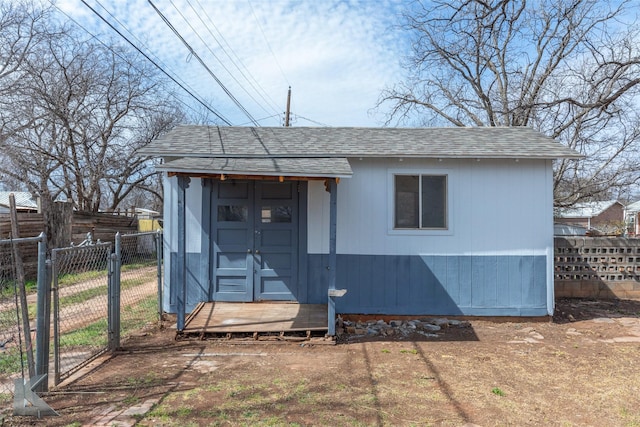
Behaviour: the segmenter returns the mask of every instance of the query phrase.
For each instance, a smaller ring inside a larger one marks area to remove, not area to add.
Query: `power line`
[[[279,117],[280,115],[280,113],[279,113],[269,116],[258,119],[259,123],[261,121],[270,119],[275,117]],[[240,126],[245,126],[251,123],[252,122],[246,122],[248,123],[244,123],[237,125]]]
[[[202,38],[198,32],[193,26],[190,21],[186,18],[182,12],[175,4],[172,0],[170,2],[174,8],[182,18],[204,45],[215,59],[219,62],[222,67],[229,75],[239,86],[265,113],[269,114],[270,112],[259,102],[253,97],[230,71],[215,53],[211,48],[209,44]],[[196,13],[202,23],[206,26],[201,17]],[[191,5],[188,0],[187,2],[191,8],[195,11]],[[213,36],[219,46],[220,44],[214,36]]]
[[[296,117],[307,121],[318,125],[324,127],[330,127],[332,126],[319,122],[315,121],[299,115],[296,115]]]
[[[264,31],[260,23],[252,5],[251,0],[247,0],[250,7],[255,20],[260,31],[275,62],[288,86],[290,87],[291,85],[288,80],[273,51]]]
[[[97,4],[113,19],[129,34],[141,45],[151,52],[151,49],[130,30],[127,27],[123,22],[118,19],[118,17],[113,14],[98,0],[96,0]],[[87,29],[81,25],[66,13],[56,6],[54,6],[80,27],[97,40],[111,50],[111,47],[103,43]],[[171,94],[174,98],[195,113],[199,112],[190,105],[178,97],[174,94]],[[173,72],[174,77],[181,82],[184,86],[189,88],[190,91],[195,91],[186,82]],[[163,68],[168,68],[167,64],[164,64],[162,60],[156,55],[154,55],[156,61],[162,64]]]
[[[278,105],[269,95],[251,73],[217,27],[206,10],[201,4],[199,0],[195,0],[201,11],[215,30],[224,44],[221,43],[201,17],[201,14],[196,11],[196,14],[207,30],[240,73],[262,99],[264,101],[273,109],[273,112],[278,113],[279,109]],[[190,0],[186,1],[195,12],[195,8],[191,4]],[[249,77],[247,77],[243,71],[244,68]],[[231,53],[230,55],[227,49],[228,49]]]
[[[137,51],[155,66],[164,74],[187,93],[204,107],[225,123],[231,127],[232,123],[219,113],[199,98],[192,92],[179,82],[132,42],[123,34],[109,22],[97,11],[84,0],[81,0],[83,4],[87,7],[104,22]]]
[[[127,61],[127,58],[123,57],[120,52],[113,49],[113,46],[109,45],[104,42],[97,36],[62,9],[57,5],[55,4],[53,0],[49,0],[52,6],[56,8],[59,12],[66,16],[70,21],[83,30],[90,36],[103,46],[111,51],[115,55],[122,59],[122,60]],[[191,109],[192,111],[197,112],[193,107],[193,106],[187,103],[175,94],[176,93],[170,92],[171,96],[175,98],[175,100],[181,103],[187,108]],[[105,9],[103,5],[98,1],[102,8],[108,13],[126,30],[134,37],[135,37],[122,23]],[[138,68],[135,64],[132,64],[133,67],[140,72],[144,72]],[[202,103],[203,102],[195,98],[198,102]],[[135,38],[139,41],[141,40]],[[183,84],[187,84],[183,82]],[[207,107],[206,105],[203,106]]]
[[[255,126],[259,127],[259,124],[246,109],[224,85],[213,72],[204,62],[202,59],[188,43],[177,30],[155,5],[151,0],[147,0],[148,2],[165,23],[180,40],[185,46],[189,50],[190,54],[194,56],[207,71],[240,110],[244,112],[245,114]],[[86,1],[82,0],[83,4]]]

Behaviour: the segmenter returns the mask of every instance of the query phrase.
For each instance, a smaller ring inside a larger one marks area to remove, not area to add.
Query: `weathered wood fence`
[[[61,215],[60,220],[53,231],[57,234],[55,241],[61,243],[57,245],[48,245],[49,250],[55,248],[51,246],[63,247],[82,244],[87,238],[89,232],[92,241],[113,242],[117,232],[124,234],[138,233],[138,221],[136,217],[123,214],[79,212],[69,212],[65,215]],[[36,213],[18,213],[18,225],[20,236],[37,237],[45,228],[43,215]],[[37,250],[34,244],[21,249],[25,272],[27,279],[35,278],[37,263]],[[11,235],[11,222],[9,214],[0,214],[0,239],[9,239]],[[10,245],[0,249],[0,258],[6,261],[2,266],[11,266],[11,256]]]

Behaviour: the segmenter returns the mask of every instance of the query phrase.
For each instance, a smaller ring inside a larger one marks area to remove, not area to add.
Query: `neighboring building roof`
[[[149,209],[144,208],[140,208],[136,207],[135,209],[135,213],[138,214],[157,215],[161,214],[157,211]]]
[[[525,127],[460,127],[438,128],[340,128],[324,127],[320,128],[302,127],[226,127],[191,125],[182,125],[140,149],[138,153],[166,158],[177,157],[222,158],[300,158],[393,157],[452,158],[484,158],[537,159],[582,158],[580,154],[535,130]]]
[[[624,205],[615,199],[610,201],[584,202],[580,203],[576,203],[573,207],[560,209],[555,212],[555,216],[559,218],[592,218],[597,216],[616,204]]]
[[[556,223],[554,226],[554,236],[585,236],[587,233],[587,228],[582,226],[565,224],[560,224]]]
[[[8,207],[10,206],[9,197],[10,194],[14,194],[16,206],[17,209],[37,209],[38,207],[37,201],[33,199],[32,195],[28,192],[14,192],[8,191],[6,192],[0,192],[0,205]]]
[[[625,207],[625,211],[628,213],[636,212],[640,212],[640,201],[638,201],[628,205]]]

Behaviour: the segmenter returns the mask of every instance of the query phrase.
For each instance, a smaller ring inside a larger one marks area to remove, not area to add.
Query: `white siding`
[[[164,283],[163,300],[162,302],[163,310],[171,311],[171,295],[170,286],[174,286],[171,280],[171,272],[172,268],[171,261],[171,254],[177,252],[177,196],[178,186],[176,177],[168,177],[165,172],[163,175],[163,187],[164,191],[163,204],[163,231]]]
[[[185,215],[186,229],[186,253],[201,253],[201,239],[203,227],[202,213],[202,179],[198,178],[191,178],[190,184],[186,191],[185,197],[186,203]]]
[[[329,233],[330,217],[329,212],[330,194],[326,191],[322,181],[309,181],[308,186],[308,253],[329,253]],[[345,182],[346,180],[340,181]]]
[[[192,178],[185,194],[186,248],[186,253],[201,253],[202,217],[202,180],[198,178]],[[165,176],[164,188],[163,214],[165,249],[166,253],[177,252],[178,218],[177,214],[178,204],[178,186],[177,177],[169,177]]]
[[[349,159],[354,173],[352,178],[341,180],[338,186],[337,252],[343,254],[382,255],[404,255],[429,254],[448,255],[546,255],[553,244],[552,195],[552,170],[550,161],[516,160],[477,160],[395,159]],[[448,174],[450,221],[447,231],[412,230],[393,230],[393,173]],[[328,253],[328,196],[321,183],[309,183],[309,233],[308,253]]]

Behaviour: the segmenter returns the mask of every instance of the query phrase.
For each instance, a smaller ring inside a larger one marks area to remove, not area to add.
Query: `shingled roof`
[[[226,127],[191,125],[181,125],[141,149],[139,153],[156,157],[241,158],[337,158],[360,157],[411,157],[434,158],[503,158],[536,159],[582,158],[580,154],[535,130],[525,127],[474,127],[416,128],[277,127],[273,128],[259,127]]]

